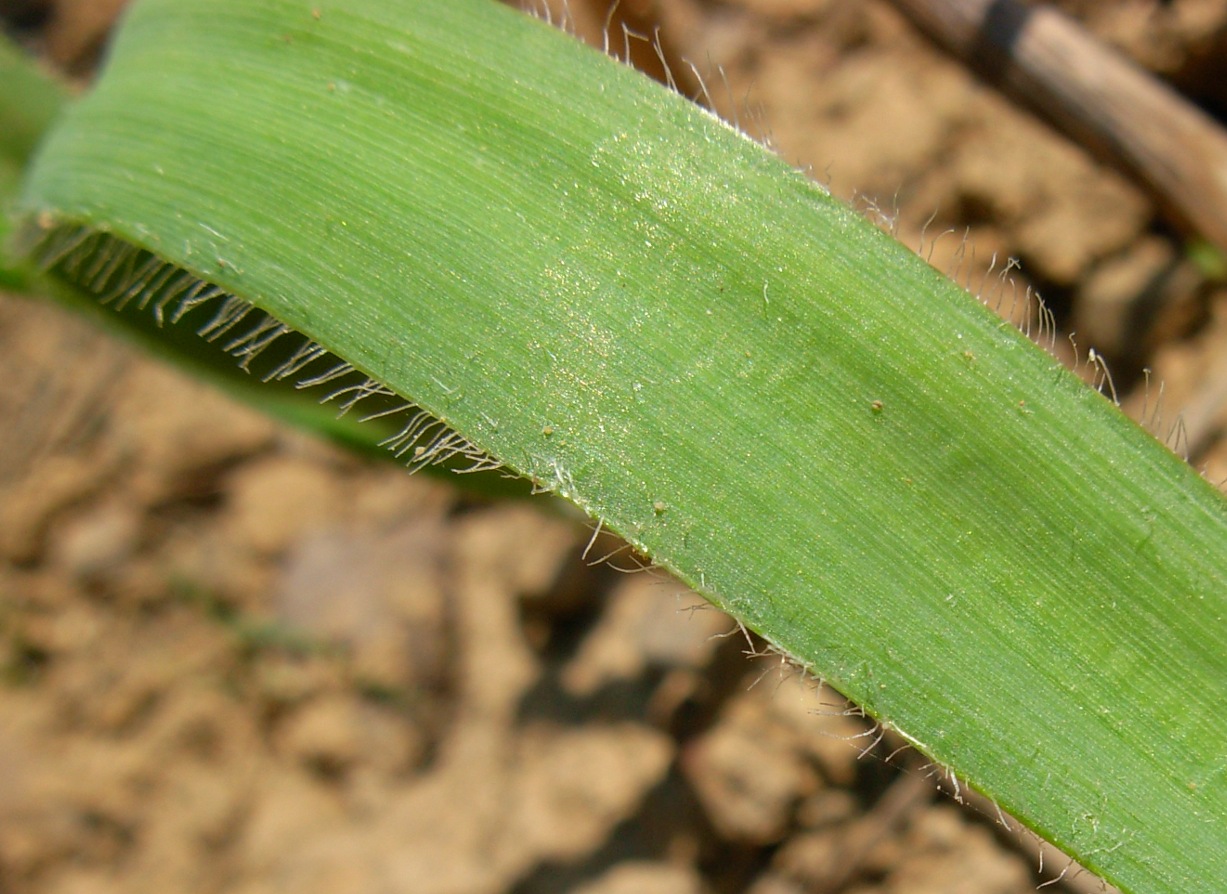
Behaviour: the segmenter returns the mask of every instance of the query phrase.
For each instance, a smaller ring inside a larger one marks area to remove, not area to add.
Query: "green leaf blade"
[[[134,9],[103,81],[52,137],[28,183],[29,214],[108,230],[244,297],[437,415],[477,445],[584,508],[1090,866],[1133,891],[1210,890],[1227,875],[1227,763],[1218,729],[1227,707],[1227,521],[1222,497],[1111,406],[983,307],[785,165],[702,111],[540,25],[483,2],[322,5],[319,17],[294,2],[148,0]]]

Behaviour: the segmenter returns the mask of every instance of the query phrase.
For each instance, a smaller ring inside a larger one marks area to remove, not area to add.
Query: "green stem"
[[[67,101],[67,90],[4,35],[0,34],[0,156],[0,288],[20,289],[27,285],[29,271],[8,255],[7,248],[11,232],[10,212],[20,188],[22,174],[42,136],[50,126]]]

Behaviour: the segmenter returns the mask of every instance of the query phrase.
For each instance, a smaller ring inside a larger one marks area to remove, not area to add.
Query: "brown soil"
[[[168,892],[449,892],[805,892],[1022,894],[1065,868],[1050,856],[1042,874],[1030,839],[1002,828],[992,808],[956,806],[905,752],[886,764],[892,742],[863,757],[867,724],[841,712],[838,698],[765,659],[746,660],[747,642],[729,620],[671,581],[583,563],[584,526],[530,504],[475,503],[441,481],[354,458],[278,426],[144,358],[56,309],[6,296],[0,303],[0,711],[0,893]],[[1021,284],[1040,286],[1063,326],[1110,357],[1126,407],[1141,411],[1145,366],[1165,385],[1169,421],[1185,406],[1198,462],[1213,481],[1227,477],[1222,410],[1213,397],[1226,374],[1227,295],[1200,274],[1142,192],[973,80],[914,34],[885,3],[827,0],[623,1],[636,27],[659,22],[674,55],[702,61],[717,107],[769,135],[785,157],[814,171],[838,193],[894,218],[902,241],[931,250],[934,264],[981,288],[991,256],[1022,258]],[[1071,3],[1062,4],[1117,46],[1215,108],[1227,23],[1227,1]],[[48,18],[23,2],[29,38],[66,68],[87,71],[114,4],[60,1]],[[1048,892],[1099,886],[1072,873]]]

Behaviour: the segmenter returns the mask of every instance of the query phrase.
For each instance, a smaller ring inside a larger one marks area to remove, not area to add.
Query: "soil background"
[[[1100,890],[1100,884],[1034,842],[1005,825],[991,805],[941,794],[933,770],[889,738],[867,755],[870,728],[831,691],[790,671],[724,616],[669,579],[581,561],[591,529],[545,502],[484,502],[440,479],[353,457],[240,407],[50,306],[3,295],[0,317],[0,894],[85,894],[89,892],[418,892],[422,894],[801,892],[1022,894],[1065,872],[1047,891]],[[1179,418],[1181,446],[1213,482],[1227,478],[1221,398],[1227,367],[1227,297],[1138,188],[984,86],[930,46],[884,3],[831,0],[624,0],[620,15],[637,34],[659,34],[683,90],[702,92],[685,59],[693,60],[717,106],[981,294],[1008,257],[1022,261],[1013,288],[1041,290],[1061,326],[1057,351],[1072,364],[1091,345],[1108,357],[1124,407],[1167,434]],[[1075,2],[1058,3],[1101,37],[1220,116],[1227,107],[1227,3],[1214,0]],[[0,8],[17,37],[75,77],[88,78],[119,2],[6,0]],[[571,1],[576,28],[598,41],[606,6]],[[658,65],[650,44],[631,38],[637,60]],[[1167,410],[1153,419],[1159,381]],[[618,549],[602,539],[592,556]],[[1025,303],[1009,302],[1026,326]]]

